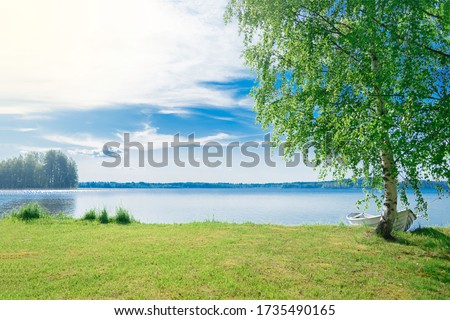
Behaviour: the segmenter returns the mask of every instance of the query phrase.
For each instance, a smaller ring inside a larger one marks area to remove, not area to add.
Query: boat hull
[[[347,217],[347,221],[348,221],[350,225],[369,226],[373,227],[377,225],[381,219],[381,215],[377,216],[363,213],[350,213]]]
[[[405,211],[400,211],[398,212],[396,220],[394,222],[393,229],[399,231],[406,231],[410,228],[414,221],[417,217],[411,210],[403,210]]]
[[[350,225],[354,225],[375,227],[379,222],[381,218],[381,215],[372,215],[364,213],[351,213],[347,216],[347,220]],[[398,212],[393,226],[393,230],[400,231],[407,231],[411,226],[414,221],[417,217],[411,210],[404,210]]]

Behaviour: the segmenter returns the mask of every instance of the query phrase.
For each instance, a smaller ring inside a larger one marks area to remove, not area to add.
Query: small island
[[[71,189],[77,187],[78,181],[77,165],[73,159],[69,158],[62,152],[58,150],[50,150],[45,153],[32,152],[10,159],[0,161],[0,189]]]

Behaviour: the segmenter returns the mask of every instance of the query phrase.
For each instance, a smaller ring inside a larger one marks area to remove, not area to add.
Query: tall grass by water
[[[113,219],[114,219],[115,222],[119,224],[130,224],[133,220],[133,219],[129,212],[125,209],[121,207],[117,207],[119,208],[116,208],[116,213]]]
[[[37,219],[41,218],[45,216],[48,216],[48,212],[37,203],[30,203],[23,206],[17,210],[15,210],[11,212],[11,216],[18,219],[28,221],[28,220]]]
[[[109,223],[109,215],[106,209],[107,208],[103,208],[100,213],[98,217],[98,219],[101,224],[105,224]]]
[[[122,207],[117,207],[114,216],[111,218],[106,208],[104,208],[99,212],[95,209],[91,209],[86,212],[81,219],[88,221],[93,221],[98,220],[102,224],[106,224],[110,222],[114,222],[122,225],[129,224],[135,221],[133,217],[128,210]]]
[[[91,209],[89,210],[84,214],[82,218],[83,220],[92,221],[96,220],[97,216],[97,214],[95,209]]]
[[[97,221],[102,224],[107,224],[111,222],[123,225],[130,224],[137,221],[133,217],[128,210],[122,207],[117,207],[114,216],[110,216],[106,208],[100,209],[102,210],[92,209],[88,210],[81,218],[81,220],[88,221]],[[6,215],[12,218],[26,221],[35,220],[42,218],[50,218],[51,216],[47,210],[43,207],[37,203],[29,203],[13,211]],[[68,218],[70,217],[63,214],[53,216],[56,217],[63,217]]]

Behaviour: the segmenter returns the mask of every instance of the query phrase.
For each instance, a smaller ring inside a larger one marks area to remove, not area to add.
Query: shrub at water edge
[[[107,210],[106,209],[105,207],[100,213],[98,218],[100,223],[105,224],[109,223],[109,219]]]
[[[47,213],[38,203],[30,203],[28,204],[23,206],[19,209],[17,211],[13,211],[11,214],[12,217],[23,220],[27,220],[38,219],[48,214]]]
[[[95,220],[97,216],[96,210],[94,209],[90,209],[90,210],[86,212],[82,218],[82,220],[86,220],[91,221]]]
[[[129,212],[125,209],[121,207],[117,207],[119,208],[116,208],[116,213],[114,219],[116,223],[121,224],[130,224],[133,220],[133,219]]]

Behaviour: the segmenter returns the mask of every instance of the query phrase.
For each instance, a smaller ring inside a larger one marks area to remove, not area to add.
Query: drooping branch
[[[443,52],[439,50],[437,50],[431,47],[426,45],[422,45],[424,48],[435,53],[445,57],[448,58],[450,58],[450,54]]]
[[[394,35],[399,39],[403,41],[408,41],[407,37],[403,37],[397,33],[392,31],[386,24],[380,21],[374,17],[370,15],[370,19],[375,22],[380,26],[384,28]],[[450,58],[450,54],[433,48],[427,45],[419,43],[416,41],[412,41],[413,44],[418,45],[425,49],[444,57],[449,58]]]
[[[334,32],[334,33],[344,36],[345,34],[343,31],[336,27],[336,25],[327,19],[322,15],[320,13],[305,6],[301,6],[301,8],[309,12],[313,15],[317,17],[331,27]],[[326,30],[330,32],[332,30]]]
[[[427,15],[440,20],[443,20],[443,17],[439,15],[431,13],[423,9],[419,9],[419,10]]]

